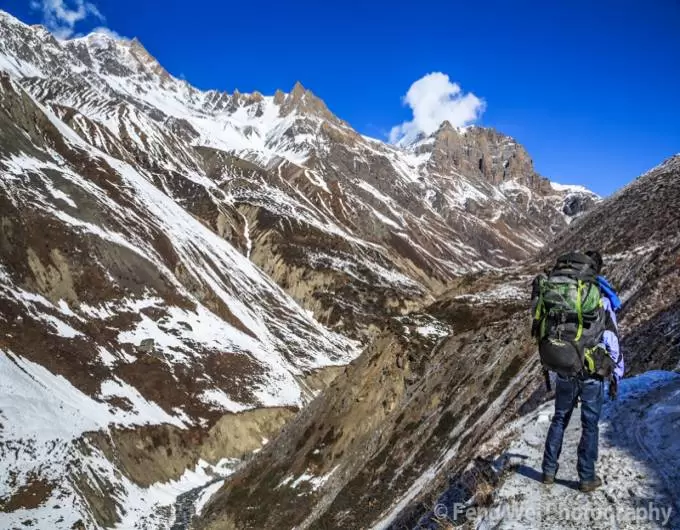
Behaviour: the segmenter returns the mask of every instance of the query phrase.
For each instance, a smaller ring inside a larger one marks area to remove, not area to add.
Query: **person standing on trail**
[[[590,493],[603,483],[594,471],[598,456],[599,421],[604,398],[604,380],[610,380],[609,397],[616,399],[619,379],[623,376],[624,365],[619,346],[616,316],[613,305],[601,282],[602,257],[596,250],[584,253],[574,252],[560,256],[549,273],[539,275],[533,282],[532,305],[533,317],[532,334],[537,339],[542,366],[549,384],[548,371],[556,372],[555,409],[545,444],[542,481],[546,484],[554,483],[565,430],[580,398],[582,432],[578,450],[579,490]]]

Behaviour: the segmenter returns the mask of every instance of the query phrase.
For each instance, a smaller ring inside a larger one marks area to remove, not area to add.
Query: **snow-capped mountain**
[[[433,136],[400,148],[358,134],[303,85],[270,96],[199,90],[169,74],[137,40],[116,40],[101,34],[60,42],[41,26],[28,26],[0,10],[0,396],[2,475],[0,526],[13,527],[28,522],[38,528],[163,527],[174,515],[166,509],[180,491],[211,480],[205,467],[219,473],[260,444],[313,395],[308,376],[317,368],[347,364],[385,323],[386,317],[398,315],[430,299],[460,273],[509,265],[533,254],[598,197],[583,190],[575,207],[573,190],[561,190],[535,173],[526,151],[510,138],[484,128],[455,131],[445,123]]]
[[[433,135],[403,149],[358,135],[349,125],[333,115],[320,99],[298,83],[288,95],[280,91],[272,96],[201,91],[169,74],[137,41],[115,40],[101,33],[59,43],[42,27],[27,27],[5,13],[2,25],[2,67],[42,104],[46,105],[87,143],[148,172],[165,192],[237,247],[322,322],[358,337],[365,335],[366,325],[387,308],[402,309],[465,270],[510,264],[529,255],[565,226],[566,222],[597,199],[591,193],[574,202],[573,193],[551,187],[548,181],[537,175],[525,150],[511,138],[486,129],[453,130],[447,123]],[[371,292],[357,304],[356,290]],[[303,270],[307,281],[298,282]]]

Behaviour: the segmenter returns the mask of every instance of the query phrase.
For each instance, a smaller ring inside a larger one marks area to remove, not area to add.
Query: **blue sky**
[[[581,183],[602,194],[608,194],[680,149],[680,2],[676,0],[514,1],[457,2],[309,1],[284,2],[195,0],[190,2],[126,0],[2,0],[0,7],[29,23],[46,22],[62,32],[83,33],[101,25],[127,37],[137,36],[168,70],[199,87],[271,93],[277,88],[290,89],[297,79],[326,101],[331,110],[364,134],[386,139],[393,127],[412,119],[412,111],[402,100],[413,83],[430,72],[443,72],[463,90],[456,98],[470,95],[483,101],[484,110],[477,122],[516,137],[528,150],[539,173],[564,183]]]

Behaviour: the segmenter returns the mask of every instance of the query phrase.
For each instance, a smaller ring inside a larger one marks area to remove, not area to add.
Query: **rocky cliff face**
[[[30,27],[0,11],[0,391],[2,475],[12,477],[0,489],[0,526],[100,527],[117,523],[127,528],[165,527],[173,514],[166,511],[176,492],[213,480],[207,473],[227,473],[234,462],[268,438],[325,384],[321,367],[345,365],[391,322],[400,322],[405,313],[427,304],[462,273],[515,264],[538,250],[572,219],[574,208],[564,206],[576,195],[595,201],[589,192],[554,187],[534,173],[525,151],[509,138],[484,128],[456,132],[445,126],[431,138],[403,149],[361,136],[301,84],[272,96],[199,90],[172,76],[138,41],[116,40],[100,34],[59,42],[42,27]],[[428,316],[424,316],[423,344],[429,347]]]
[[[680,159],[676,156],[642,177],[571,225],[568,231],[536,261],[513,270],[464,276],[427,308],[398,319],[311,404],[267,448],[218,492],[206,509],[200,528],[218,529],[276,528],[282,519],[299,528],[438,528],[432,508],[442,493],[476,505],[491,502],[496,476],[490,460],[501,454],[517,433],[507,429],[511,421],[535,409],[546,397],[535,347],[529,337],[528,298],[532,276],[557,253],[574,248],[602,248],[606,256],[606,273],[621,290],[625,304],[621,316],[622,344],[630,375],[651,369],[680,370],[678,303],[680,244],[680,217],[677,201],[680,190]]]
[[[483,179],[497,185],[507,181],[514,181],[536,191],[550,192],[549,181],[536,173],[531,159],[524,148],[513,139],[491,129],[472,127],[459,131],[452,127],[449,122],[444,122],[436,133],[430,138],[422,140],[409,148],[418,153],[432,153],[428,164],[433,171],[447,173],[454,167],[461,173]]]

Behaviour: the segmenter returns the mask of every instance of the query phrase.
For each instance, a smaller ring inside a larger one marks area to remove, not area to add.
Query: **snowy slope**
[[[37,528],[54,528],[84,521],[87,528],[98,528],[110,520],[130,529],[158,515],[159,505],[171,506],[177,494],[213,479],[199,468],[194,478],[182,478],[178,484],[158,484],[147,490],[128,478],[113,458],[86,440],[90,432],[162,424],[193,431],[209,428],[222,414],[260,407],[300,406],[310,397],[299,380],[307,370],[350,361],[358,352],[355,344],[321,326],[248,259],[154,184],[152,175],[85,142],[50,109],[35,102],[14,81],[0,77],[2,99],[0,120],[4,137],[0,167],[0,199],[2,218],[0,273],[0,361],[2,368],[0,387],[2,475],[2,528],[32,521]],[[108,516],[97,513],[83,483],[114,504]],[[155,341],[151,352],[140,347],[143,340]],[[24,121],[27,115],[34,116],[30,126]]]
[[[62,303],[55,304],[23,294],[19,286],[7,291],[10,297],[41,318],[36,303],[70,317],[74,331],[66,331],[58,326],[57,333],[68,338],[77,338],[79,327],[88,320],[108,320],[119,312],[147,308],[165,308],[164,325],[174,331],[171,336],[159,326],[160,322],[143,315],[134,327],[120,332],[118,343],[138,344],[142,338],[156,339],[160,351],[170,362],[188,362],[198,346],[224,351],[245,352],[267,367],[266,376],[273,383],[268,390],[258,391],[261,405],[294,403],[299,399],[292,376],[300,367],[310,367],[347,361],[353,350],[350,344],[317,324],[246,258],[161,191],[144,175],[127,164],[91,147],[58,120],[48,109],[42,108],[46,118],[62,132],[71,152],[78,150],[90,158],[90,163],[118,179],[125,195],[115,200],[101,188],[64,163],[63,154],[47,150],[37,157],[17,155],[0,162],[4,167],[2,186],[15,207],[36,208],[38,215],[59,220],[65,230],[80,240],[94,239],[125,249],[157,271],[175,294],[184,298],[193,308],[175,307],[144,289],[134,301],[124,298],[102,300],[107,306],[78,306],[74,312]],[[192,294],[194,284],[210,290],[214,308],[233,317],[232,329],[201,303],[201,295]],[[77,205],[84,200],[96,202],[104,224],[93,223]],[[163,234],[171,250],[172,268],[156,239],[148,238],[149,234]],[[73,190],[73,198],[58,190],[66,186]],[[300,365],[286,364],[297,356]],[[345,352],[332,360],[334,350]],[[262,299],[268,300],[267,307],[259,305]],[[42,185],[30,186],[34,178]],[[97,296],[93,291],[83,295]],[[318,346],[309,348],[316,341]]]
[[[126,512],[117,526],[122,529],[168,527],[169,517],[163,515],[162,506],[171,506],[180,493],[214,480],[205,470],[211,470],[226,477],[235,463],[226,460],[213,466],[201,461],[195,470],[187,470],[178,480],[143,488],[124,476],[100,449],[81,439],[83,432],[107,428],[110,423],[129,426],[162,422],[183,425],[182,421],[168,414],[155,404],[148,402],[133,388],[120,381],[102,385],[102,394],[112,391],[130,397],[136,407],[131,411],[112,411],[109,406],[82,393],[62,377],[54,375],[41,366],[6,352],[0,352],[0,417],[4,427],[0,444],[0,454],[3,464],[0,476],[0,500],[14,499],[14,509],[0,511],[0,527],[9,529],[26,526],[27,522],[40,529],[71,528],[80,521],[90,528],[99,527],[79,489],[83,480],[99,485],[101,494],[105,494],[104,484],[112,485],[114,499]]]

